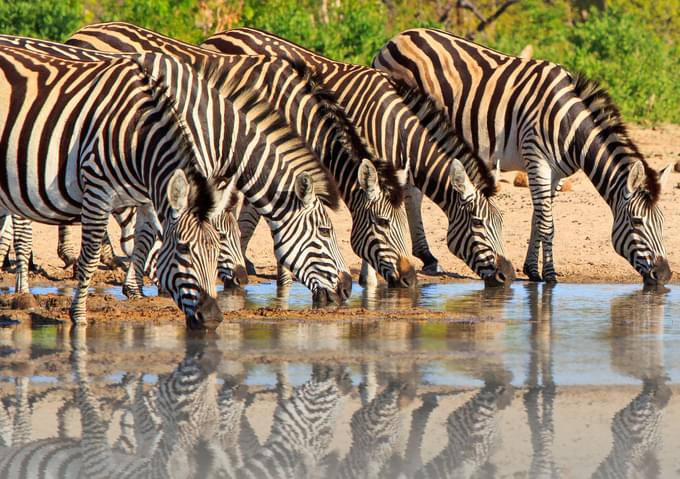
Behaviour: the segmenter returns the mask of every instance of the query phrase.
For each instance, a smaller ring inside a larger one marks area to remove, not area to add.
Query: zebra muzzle
[[[511,262],[503,256],[498,255],[496,259],[496,269],[492,274],[484,278],[485,286],[490,287],[508,286],[515,280],[515,271]]]
[[[231,271],[231,276],[224,280],[224,289],[235,288],[240,287],[248,284],[249,280],[246,268],[241,265],[236,265]]]
[[[417,283],[417,275],[415,269],[408,259],[404,257],[400,257],[398,263],[397,270],[397,274],[391,274],[385,277],[389,288],[409,288],[415,286]]]
[[[672,272],[668,260],[662,257],[657,257],[653,267],[649,271],[647,275],[643,275],[645,286],[651,286],[664,285],[672,278]]]
[[[224,318],[216,300],[205,292],[201,292],[197,306],[193,315],[187,314],[186,319],[187,328],[193,330],[202,330],[206,329],[213,330],[217,328]]]

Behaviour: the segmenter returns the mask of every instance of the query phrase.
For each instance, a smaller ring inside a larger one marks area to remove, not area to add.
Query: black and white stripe
[[[407,257],[405,239],[406,216],[403,207],[402,187],[391,163],[375,160],[360,138],[332,93],[322,88],[320,75],[311,73],[301,62],[291,63],[280,60],[267,60],[261,57],[227,56],[221,58],[221,65],[228,70],[225,79],[250,85],[263,90],[263,97],[279,111],[307,143],[334,176],[339,186],[340,192],[352,215],[351,245],[355,253],[363,259],[365,264],[376,270],[392,285],[409,286],[415,284],[415,273]],[[82,47],[115,52],[147,51],[168,53],[182,60],[190,62],[211,60],[216,54],[126,23],[114,22],[85,27],[72,36],[67,43]],[[244,207],[239,221],[244,251],[260,216],[250,207]]]
[[[502,219],[491,198],[494,188],[493,174],[469,152],[464,142],[456,137],[447,120],[427,97],[415,90],[392,82],[387,75],[367,67],[340,63],[323,57],[274,35],[254,29],[241,28],[212,36],[203,43],[204,47],[230,54],[264,55],[304,62],[322,77],[324,86],[334,92],[338,101],[361,132],[368,145],[381,157],[392,163],[398,169],[407,169],[414,184],[444,210],[450,222],[447,237],[449,249],[484,279],[496,284],[510,282],[514,271],[503,255],[501,236]],[[437,260],[431,254],[425,242],[413,241],[413,253],[425,263],[426,270],[437,270]],[[407,205],[409,220],[413,219],[412,211],[418,207],[419,192],[411,187],[412,193],[406,196],[417,205]],[[410,220],[412,236],[419,225]]]
[[[177,85],[168,81],[167,88],[176,94],[176,112],[187,117],[186,128],[205,158],[215,158],[199,162],[198,167],[206,177],[231,177],[237,188],[267,218],[273,233],[277,256],[289,268],[311,289],[318,300],[337,300],[348,296],[350,283],[324,204],[336,206],[335,183],[301,139],[268,104],[259,100],[256,93],[224,80],[225,69],[219,63],[206,61],[190,66],[170,57],[159,55],[164,61],[160,63],[177,67]],[[80,59],[79,64],[113,63],[133,58],[153,56],[140,54],[106,54],[52,43],[14,37],[13,41],[28,49],[48,50],[67,63],[72,55]],[[159,261],[159,276],[163,287],[168,289],[163,281],[176,281],[182,285],[182,273],[177,267],[185,268],[193,263],[185,261],[175,264],[175,272],[163,272]],[[188,89],[182,82],[194,83],[202,88]],[[161,258],[168,250],[169,246],[160,248]],[[152,64],[147,68],[152,71],[158,65]]]
[[[613,211],[612,239],[614,247],[643,277],[646,283],[666,283],[672,276],[662,241],[663,216],[657,204],[661,187],[671,170],[670,165],[659,174],[650,168],[626,131],[618,111],[607,94],[596,84],[553,63],[509,56],[445,32],[429,29],[413,29],[401,33],[388,42],[373,61],[373,65],[431,95],[448,114],[455,128],[489,166],[498,160],[504,170],[527,170],[534,209],[531,234],[523,271],[533,280],[556,281],[552,249],[554,233],[552,202],[562,180],[581,168]],[[543,255],[542,274],[538,267],[541,246]]]

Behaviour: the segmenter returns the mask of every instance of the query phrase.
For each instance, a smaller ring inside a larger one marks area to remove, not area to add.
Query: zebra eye
[[[189,254],[190,250],[188,244],[184,243],[177,243],[177,245],[176,249],[178,253],[184,255]]]
[[[482,227],[484,224],[483,219],[479,217],[472,217],[472,222],[473,226],[478,227]]]
[[[224,242],[225,241],[227,240],[228,236],[226,232],[220,232],[219,235],[220,241]]]
[[[390,221],[388,218],[380,217],[376,217],[375,220],[375,224],[380,227],[385,228],[389,227],[390,223]]]
[[[329,227],[319,227],[319,232],[321,236],[326,237],[330,237],[331,235],[331,228]]]
[[[632,224],[635,226],[643,226],[644,222],[642,217],[638,217],[636,216],[631,218]]]

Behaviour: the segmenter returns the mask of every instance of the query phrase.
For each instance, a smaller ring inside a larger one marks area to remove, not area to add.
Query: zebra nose
[[[242,286],[247,285],[249,280],[247,272],[245,267],[241,265],[237,265],[232,269],[230,278],[225,278],[224,283],[224,289],[233,288]]]
[[[515,278],[514,268],[511,262],[502,255],[498,255],[496,259],[496,268],[495,273],[485,278],[485,285],[493,287],[496,286],[505,286],[510,285]]]
[[[346,272],[341,272],[339,275],[337,291],[336,290],[340,302],[347,300],[350,297],[352,289],[352,279],[350,274]]]
[[[666,258],[658,257],[655,262],[648,274],[644,279],[645,285],[662,285],[667,283],[672,278],[672,272],[669,263]]]
[[[400,277],[400,283],[402,287],[409,288],[415,286],[417,283],[417,279],[416,270],[407,258],[401,257],[399,260],[398,266]]]
[[[190,329],[206,329],[213,330],[217,328],[224,318],[215,299],[211,296],[204,292],[201,292],[198,303],[193,316],[187,315],[186,319],[187,327]]]

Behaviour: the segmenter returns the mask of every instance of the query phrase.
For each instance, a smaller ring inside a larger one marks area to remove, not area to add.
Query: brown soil
[[[610,239],[612,220],[611,212],[585,175],[578,173],[571,178],[572,190],[558,195],[554,208],[556,227],[554,255],[560,282],[639,282],[640,278],[627,261],[614,252]],[[501,176],[501,188],[497,201],[504,215],[506,252],[518,271],[518,278],[524,278],[520,270],[524,260],[530,227],[531,213],[531,199],[527,188],[512,186],[516,172],[504,172]],[[57,228],[52,226],[34,224],[34,255],[41,272],[31,275],[31,284],[73,287],[72,269],[63,269],[61,260],[56,256]],[[438,207],[426,200],[423,206],[423,216],[431,248],[447,274],[437,278],[418,276],[421,281],[450,281],[463,278],[476,279],[468,267],[449,252],[445,243],[446,218]],[[657,169],[680,160],[680,126],[666,125],[653,128],[631,127],[631,134],[652,166]],[[674,172],[662,195],[661,206],[666,218],[664,238],[669,260],[674,273],[674,282],[680,280],[680,209],[674,207],[680,198],[680,173]],[[262,279],[272,279],[276,269],[272,249],[271,237],[265,224],[261,221],[249,246],[248,255],[255,262]],[[349,241],[350,215],[343,207],[331,215],[337,232],[341,250],[353,274],[358,277],[361,260],[352,252]],[[120,268],[114,271],[100,270],[95,274],[93,285],[103,287],[121,282],[125,273]],[[3,272],[0,276],[0,285],[11,286],[14,282],[14,274]],[[112,237],[117,237],[119,229],[112,223],[111,230]],[[259,281],[254,276],[250,281]],[[418,268],[420,263],[414,260]]]

